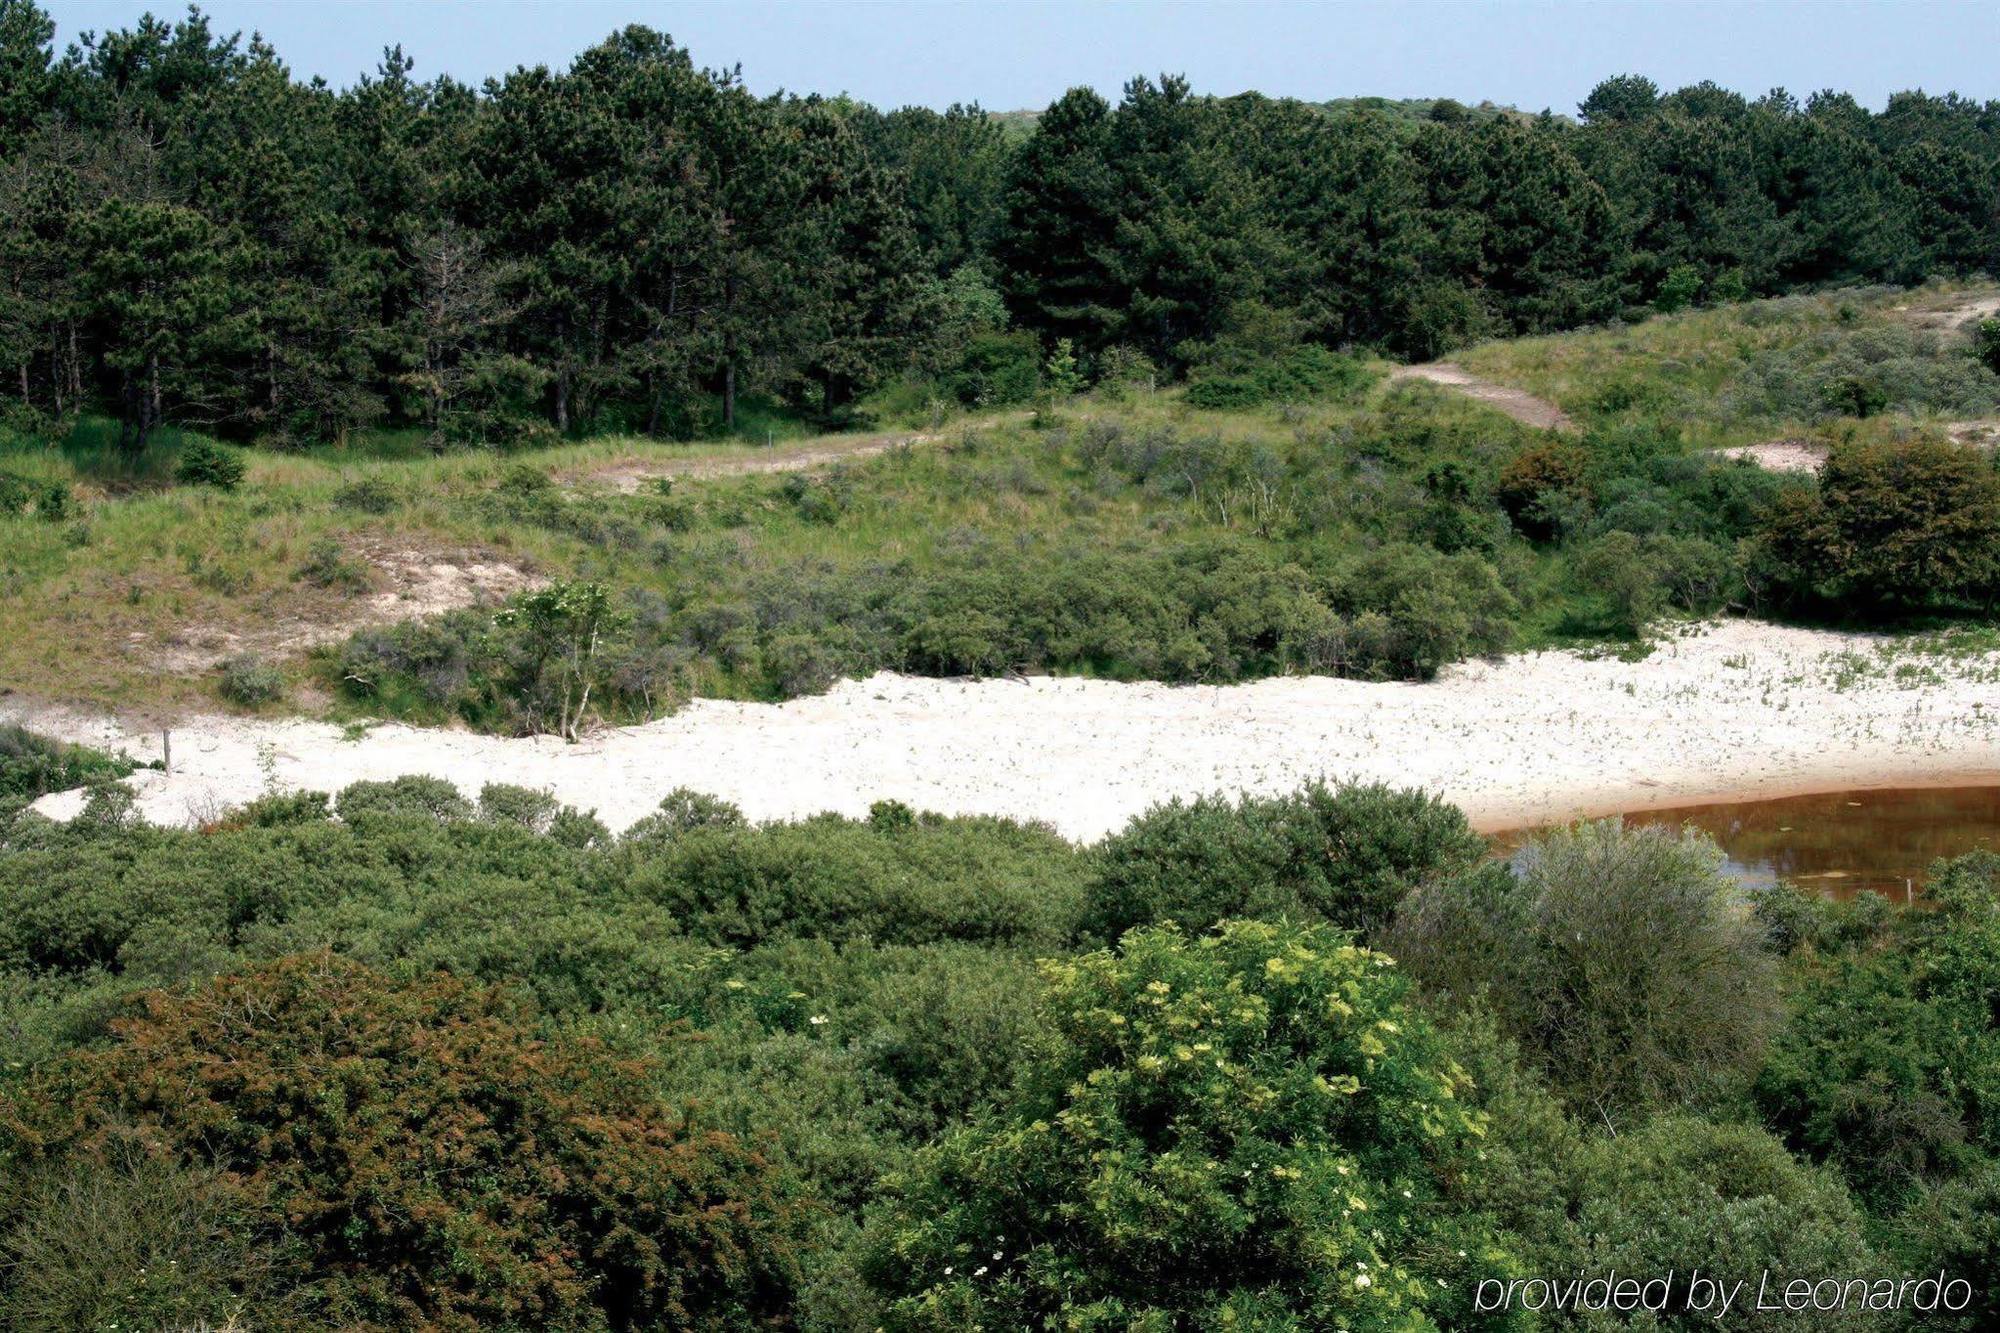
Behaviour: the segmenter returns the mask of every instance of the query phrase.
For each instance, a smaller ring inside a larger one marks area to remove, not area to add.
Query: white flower
[[[1366,1273],[1362,1273],[1354,1279],[1355,1288],[1364,1289],[1372,1286],[1372,1280]]]
[[[953,1266],[946,1266],[943,1271],[944,1275],[949,1276],[953,1274],[954,1270]]]
[[[987,1267],[982,1265],[974,1271],[973,1276],[977,1277],[982,1276],[987,1273],[988,1269]]]
[[[810,1017],[809,1021],[812,1026],[823,1026],[829,1021],[826,1015],[815,1015]]]

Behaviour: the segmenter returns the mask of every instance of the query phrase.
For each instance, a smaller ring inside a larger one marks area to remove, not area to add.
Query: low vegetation
[[[0,828],[0,1323],[23,1328],[279,1321],[296,1328],[473,1326],[921,1329],[1184,1320],[1283,1322],[1335,1308],[1350,1327],[1478,1327],[1476,1280],[1576,1270],[1980,1275],[2000,1264],[1987,1218],[2000,1156],[1989,1094],[2000,862],[1982,853],[1937,868],[1934,911],[1831,903],[1783,888],[1743,899],[1699,839],[1603,823],[1552,832],[1522,850],[1519,875],[1485,861],[1455,811],[1408,791],[1314,786],[1287,798],[1160,807],[1094,848],[998,819],[945,819],[883,803],[869,817],[751,826],[730,806],[684,791],[623,837],[531,790],[489,787],[475,803],[432,779],[267,797],[196,832],[140,825],[109,788],[67,827],[25,812]],[[1985,1287],[1948,1327],[1979,1328],[1996,1313]]]
[[[598,721],[655,716],[694,694],[780,699],[884,668],[939,676],[1051,670],[1132,679],[1222,682],[1291,671],[1421,679],[1464,657],[1552,644],[1641,639],[1660,618],[1730,609],[1883,626],[1983,610],[1994,590],[1993,473],[1979,455],[1919,431],[1908,440],[1851,422],[1824,480],[1787,479],[1689,447],[1686,437],[1613,424],[1547,437],[1431,386],[1381,384],[1359,369],[1338,395],[1223,412],[1191,408],[1176,391],[1096,392],[1041,422],[948,430],[944,440],[809,473],[679,478],[625,493],[590,480],[631,448],[610,443],[488,459],[361,463],[311,456],[254,461],[242,490],[142,488],[91,500],[54,523],[31,510],[11,519],[6,569],[21,633],[0,647],[13,681],[40,693],[173,704],[216,695],[254,707],[310,676],[351,712],[573,735]],[[486,551],[555,585],[514,602],[356,630],[301,670],[298,657],[380,579],[362,553],[385,550]],[[35,456],[37,475],[79,490],[93,485],[85,454]]]

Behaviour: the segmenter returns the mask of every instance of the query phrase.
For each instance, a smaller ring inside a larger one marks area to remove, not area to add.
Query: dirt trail
[[[1891,311],[1916,327],[1951,332],[1970,332],[1973,324],[2000,315],[2000,293],[1985,292],[1961,293],[1944,295],[1926,294],[1909,303],[1892,307]]]
[[[573,479],[607,486],[623,493],[634,493],[653,480],[661,478],[702,479],[806,471],[881,455],[896,449],[937,444],[953,433],[936,430],[916,433],[887,432],[775,447],[760,452],[702,457],[632,456],[579,474]],[[960,425],[957,433],[988,430],[1020,419],[1018,413]]]
[[[828,694],[776,705],[702,700],[650,725],[602,730],[576,745],[382,724],[357,737],[329,723],[205,716],[174,723],[172,775],[144,771],[130,779],[142,816],[164,824],[200,822],[267,789],[335,790],[358,780],[430,773],[473,796],[489,781],[543,788],[623,829],[683,784],[737,802],[754,819],[796,818],[829,810],[858,816],[876,799],[899,799],[921,809],[1044,820],[1071,837],[1097,838],[1157,801],[1212,792],[1284,792],[1318,775],[1423,786],[1462,806],[1482,828],[1504,828],[1611,810],[1680,805],[1728,796],[2000,779],[2000,652],[1924,661],[1933,671],[1897,675],[1872,638],[1730,620],[1670,640],[1639,662],[1553,651],[1451,666],[1432,684],[1375,683],[1319,677],[1283,678],[1221,688],[1050,678],[974,682],[885,675],[837,684]],[[0,697],[0,717],[59,737],[158,758],[159,731],[104,716]],[[80,792],[44,797],[37,808],[63,818],[81,807]]]
[[[1419,379],[1451,388],[1524,424],[1541,429],[1572,431],[1577,429],[1575,422],[1556,404],[1523,391],[1483,379],[1451,362],[1434,362],[1424,364],[1400,366],[1391,371],[1390,380]]]

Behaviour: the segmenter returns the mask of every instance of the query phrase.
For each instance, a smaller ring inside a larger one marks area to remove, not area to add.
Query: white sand
[[[450,779],[471,796],[487,781],[542,787],[621,828],[652,810],[665,792],[682,784],[732,800],[757,820],[833,811],[856,814],[881,797],[947,813],[991,813],[1045,821],[1074,838],[1101,836],[1156,801],[1211,791],[1282,792],[1315,775],[1428,787],[1459,804],[1485,829],[1729,795],[2000,778],[2000,655],[1953,660],[1928,682],[1901,680],[1879,669],[1845,686],[1836,682],[1842,653],[1874,658],[1879,640],[1733,620],[1673,639],[1636,664],[1551,652],[1455,667],[1433,684],[1380,684],[1296,677],[1231,687],[1171,686],[1064,679],[941,681],[884,674],[779,706],[700,700],[670,719],[598,733],[579,745],[384,725],[351,742],[330,724],[200,717],[173,731],[173,774],[141,773],[132,780],[143,816],[167,824],[201,819],[276,787],[333,790],[353,781],[422,772]],[[130,733],[114,720],[0,699],[0,717],[74,740],[158,758],[160,736]],[[66,792],[38,804],[59,818],[77,810],[81,796]]]
[[[1816,473],[1824,463],[1829,451],[1827,446],[1807,440],[1785,439],[1752,445],[1728,447],[1714,451],[1718,456],[1731,459],[1746,459],[1768,470],[1780,472]]]

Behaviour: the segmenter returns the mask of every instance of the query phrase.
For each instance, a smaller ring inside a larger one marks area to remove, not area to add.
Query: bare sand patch
[[[428,548],[411,544],[377,542],[352,544],[346,554],[366,571],[371,587],[358,593],[296,585],[252,624],[190,623],[157,640],[142,631],[129,635],[127,647],[162,670],[200,673],[244,652],[273,659],[292,656],[322,644],[338,642],[359,629],[433,615],[464,607],[495,605],[515,593],[541,585],[541,579],[493,553],[478,550]]]
[[[1973,325],[1985,319],[2000,316],[2000,293],[1986,292],[1962,292],[1921,297],[1906,304],[1892,307],[1892,311],[1916,327],[1944,331],[1969,331]]]
[[[2000,419],[1984,419],[1949,421],[1941,423],[1942,429],[1954,442],[1973,447],[1988,449],[2000,447]]]
[[[1566,431],[1576,430],[1576,423],[1554,403],[1518,389],[1488,381],[1453,363],[1434,362],[1396,367],[1390,373],[1390,380],[1419,379],[1450,388],[1491,407],[1515,420],[1536,428]]]
[[[1785,439],[1751,445],[1730,447],[1713,451],[1716,455],[1724,458],[1748,460],[1767,470],[1778,472],[1814,473],[1824,463],[1829,451],[1826,445],[1806,439]]]
[[[621,828],[651,811],[667,791],[685,785],[729,799],[760,821],[834,811],[858,816],[880,798],[953,814],[985,813],[1042,821],[1075,838],[1097,838],[1157,801],[1210,792],[1284,792],[1315,776],[1423,786],[1463,806],[1482,828],[1507,828],[1620,809],[1695,803],[1703,798],[2000,778],[2000,654],[1961,656],[1928,671],[1863,670],[1886,640],[1728,620],[1673,638],[1637,663],[1556,651],[1457,665],[1428,685],[1293,677],[1225,687],[1128,684],[1058,677],[973,682],[881,675],[779,705],[698,700],[676,715],[642,726],[602,730],[575,745],[382,724],[353,739],[328,723],[200,716],[176,726],[173,774],[141,773],[132,782],[145,818],[177,825],[259,796],[270,778],[282,789],[334,790],[354,781],[425,773],[451,780],[471,797],[488,781],[546,789]],[[0,716],[64,738],[158,759],[161,738],[102,715],[0,699]],[[47,813],[74,813],[80,794],[44,798]]]

